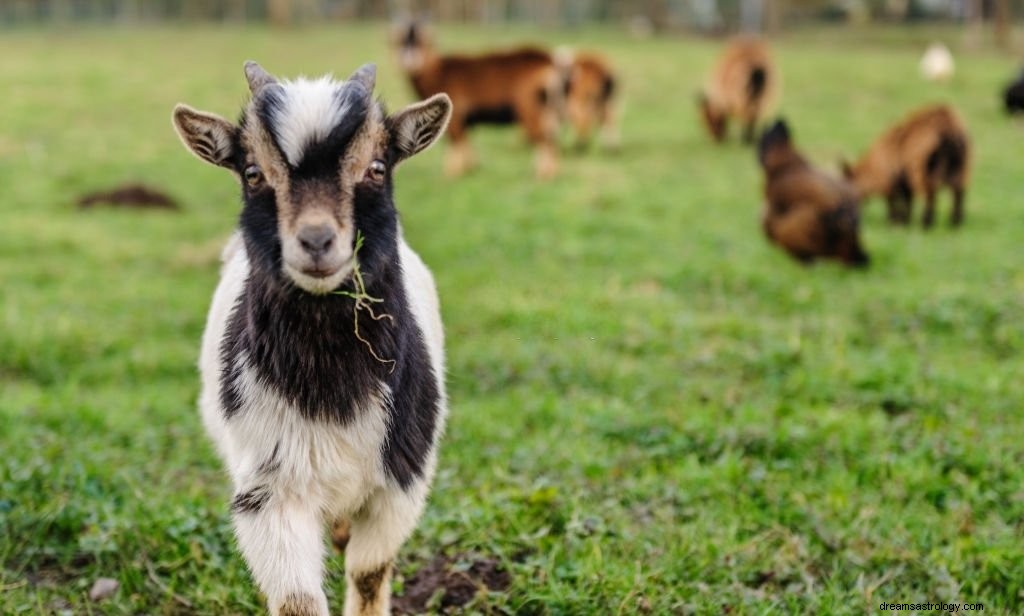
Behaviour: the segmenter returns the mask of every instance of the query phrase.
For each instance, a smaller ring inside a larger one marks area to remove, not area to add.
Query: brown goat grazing
[[[435,51],[431,34],[425,25],[414,22],[396,29],[395,41],[401,66],[408,76],[417,95],[422,99],[444,91],[453,101],[453,114],[447,130],[452,145],[447,155],[446,172],[450,175],[460,175],[473,165],[473,159],[467,137],[467,129],[478,124],[520,124],[528,139],[536,148],[536,174],[542,178],[552,177],[557,171],[557,153],[556,146],[561,89],[559,72],[550,53],[540,49],[527,47],[478,55],[440,55]]]
[[[882,194],[887,200],[889,221],[907,225],[911,219],[913,201],[916,195],[925,195],[925,207],[922,222],[926,229],[934,223],[936,193],[943,186],[951,187],[953,197],[952,226],[961,225],[964,215],[964,195],[969,174],[970,146],[966,128],[954,110],[946,105],[934,105],[917,110],[882,134],[859,161],[852,166],[844,163],[844,174],[854,183],[860,198]]]
[[[777,244],[799,261],[810,264],[815,258],[836,258],[848,265],[861,267],[869,265],[869,257],[862,247],[859,236],[859,206],[854,188],[843,179],[831,176],[811,166],[793,146],[789,129],[785,121],[779,120],[762,135],[758,149],[758,157],[765,174],[765,203],[762,222],[764,231],[769,240]]]
[[[767,44],[763,41],[753,37],[744,36],[733,39],[719,59],[704,91],[699,96],[699,103],[705,125],[715,141],[722,142],[726,135],[728,122],[731,117],[735,117],[744,123],[743,138],[746,143],[753,142],[758,121],[764,116],[777,97],[780,87],[778,72]]]
[[[556,60],[564,72],[564,96],[565,114],[575,133],[577,148],[584,149],[589,143],[593,130],[600,128],[603,145],[616,150],[620,144],[618,125],[618,97],[616,93],[616,77],[608,62],[599,54],[587,52],[574,53],[568,50],[559,50],[556,54]]]

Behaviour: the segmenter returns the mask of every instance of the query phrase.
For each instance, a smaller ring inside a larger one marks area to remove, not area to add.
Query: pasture
[[[949,85],[926,84],[917,76],[917,59],[931,33],[886,30],[797,32],[775,44],[784,81],[781,110],[791,122],[799,147],[821,165],[859,153],[883,127],[920,103],[948,100],[960,109],[974,137],[976,158],[964,229],[949,231],[946,194],[935,230],[890,228],[879,200],[867,204],[862,231],[872,268],[853,272],[829,263],[802,268],[764,240],[759,227],[761,175],[751,150],[733,141],[713,147],[699,123],[693,98],[721,42],[687,39],[633,40],[610,30],[557,31],[438,28],[441,49],[475,49],[530,40],[602,48],[619,67],[625,101],[621,153],[566,154],[557,180],[533,181],[530,152],[517,132],[485,129],[472,136],[482,167],[459,181],[441,177],[442,145],[400,168],[395,187],[407,238],[436,274],[446,323],[451,414],[428,512],[399,559],[395,595],[435,555],[496,560],[511,576],[506,591],[478,594],[466,611],[527,614],[878,613],[879,602],[982,601],[987,613],[1019,613],[1024,605],[1024,175],[1024,128],[1003,116],[996,93],[1017,69],[1011,58],[986,51],[958,54],[958,74]],[[234,118],[247,92],[241,66],[250,57],[281,77],[332,71],[343,77],[364,61],[379,62],[378,89],[395,108],[412,100],[379,24],[284,31],[185,27],[10,32],[0,40],[0,371],[0,614],[255,613],[263,605],[234,545],[228,511],[230,488],[196,412],[198,347],[222,245],[235,223],[239,199],[230,174],[201,164],[184,151],[170,125],[171,108],[180,101]],[[75,208],[77,196],[133,179],[165,188],[182,203],[182,212]],[[115,577],[121,589],[100,605],[86,598],[96,577]],[[340,610],[343,583],[340,556],[330,563],[332,608]]]

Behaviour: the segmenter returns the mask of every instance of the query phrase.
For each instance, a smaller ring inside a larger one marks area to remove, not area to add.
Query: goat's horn
[[[244,71],[252,94],[254,94],[263,87],[278,82],[275,78],[267,72],[257,63],[251,60],[244,63]]]
[[[372,93],[375,87],[376,69],[376,65],[372,63],[368,63],[363,65],[350,76],[349,81],[354,81],[363,85],[366,89],[368,93]]]

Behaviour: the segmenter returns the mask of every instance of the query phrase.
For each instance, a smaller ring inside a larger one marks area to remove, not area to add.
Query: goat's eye
[[[248,165],[244,171],[244,177],[247,183],[251,187],[256,187],[263,181],[263,175],[258,165]]]
[[[384,178],[386,170],[386,166],[384,162],[378,159],[371,162],[368,168],[368,177],[376,181],[380,181]]]

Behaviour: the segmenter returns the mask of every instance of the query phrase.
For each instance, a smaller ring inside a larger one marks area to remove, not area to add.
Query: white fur
[[[284,93],[283,105],[274,117],[274,129],[277,140],[289,163],[294,166],[300,164],[305,147],[323,139],[337,126],[348,111],[347,106],[340,104],[341,100],[337,94],[344,84],[333,79],[328,75],[316,79],[300,78],[293,81],[285,81],[281,83]]]
[[[923,76],[927,79],[933,81],[945,81],[953,77],[954,71],[954,59],[949,49],[941,43],[933,43],[928,47],[921,60],[920,65],[920,69]]]
[[[238,383],[247,407],[227,421],[220,402],[221,344],[230,314],[243,290],[249,269],[245,246],[237,233],[225,247],[221,281],[213,298],[203,339],[200,366],[202,381],[200,405],[204,423],[226,464],[237,494],[267,484],[272,495],[260,512],[234,516],[238,541],[253,574],[274,613],[288,596],[300,594],[312,597],[320,614],[327,614],[327,601],[322,589],[325,526],[340,518],[351,519],[351,539],[346,551],[346,568],[349,578],[346,614],[356,614],[360,599],[353,589],[352,576],[392,562],[400,547],[414,529],[424,507],[437,456],[432,449],[425,464],[425,477],[404,491],[387,483],[380,454],[387,431],[384,399],[374,400],[355,413],[355,419],[344,427],[305,420],[298,411],[261,383],[250,369],[243,369]],[[440,398],[435,434],[439,438],[447,408],[444,386],[444,340],[437,295],[431,274],[415,252],[400,239],[403,282],[413,316],[424,336],[431,365],[438,382]],[[276,449],[280,467],[271,474],[259,470]],[[383,588],[375,609],[388,614],[389,588]]]
[[[308,275],[291,265],[289,259],[303,258],[298,252],[298,243],[294,237],[283,238],[283,265],[282,269],[292,280],[297,285],[308,292],[318,295],[324,295],[335,289],[352,274],[355,262],[351,255],[351,250],[343,257],[344,261],[341,267],[331,275],[321,278]],[[342,246],[351,246],[351,241],[345,242],[349,238],[342,237],[338,243]],[[294,253],[296,257],[291,257],[288,252]]]

